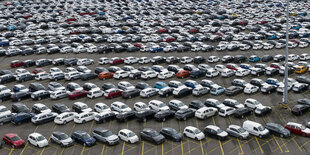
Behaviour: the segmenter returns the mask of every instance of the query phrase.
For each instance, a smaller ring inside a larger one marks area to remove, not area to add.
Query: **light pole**
[[[284,108],[285,108],[289,107],[287,106],[288,102],[288,65],[287,67],[288,61],[288,37],[289,21],[289,0],[286,0],[286,39],[285,56],[285,68],[284,85],[284,90],[282,102],[281,106]]]

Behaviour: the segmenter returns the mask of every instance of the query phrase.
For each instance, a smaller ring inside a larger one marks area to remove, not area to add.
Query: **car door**
[[[29,139],[28,139],[31,144],[36,145],[36,141],[34,137],[32,136],[30,136]]]

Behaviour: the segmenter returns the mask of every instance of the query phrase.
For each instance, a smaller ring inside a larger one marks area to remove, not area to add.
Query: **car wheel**
[[[127,97],[130,99],[133,97],[129,96]]]
[[[163,118],[162,121],[165,122],[166,120],[166,118]]]
[[[63,124],[67,124],[67,121],[64,121]]]
[[[182,119],[185,121],[188,119],[185,117]]]
[[[144,117],[143,122],[146,122],[146,118],[145,119]]]
[[[193,138],[198,141],[198,138],[197,137]]]
[[[2,101],[2,99],[0,99],[0,104]]]
[[[18,97],[18,101],[21,101],[20,97],[19,99]]]
[[[262,138],[262,135],[259,135],[259,138]]]
[[[87,122],[85,121],[84,119],[82,122],[83,124]]]
[[[279,136],[282,138],[285,136],[282,134]]]
[[[268,91],[268,94],[271,94],[271,91]]]
[[[164,95],[167,97],[168,97],[168,94]],[[0,102],[1,102],[1,101],[0,100]]]
[[[184,77],[185,76],[180,77],[183,79]]]
[[[39,97],[38,100],[41,100],[41,97]]]
[[[59,80],[57,79],[56,77],[55,81]]]
[[[244,115],[242,115],[241,118],[244,118]]]

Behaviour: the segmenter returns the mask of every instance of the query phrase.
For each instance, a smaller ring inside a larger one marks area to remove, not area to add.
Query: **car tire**
[[[143,120],[143,122],[146,122],[147,121],[145,117]]]
[[[67,122],[66,119],[63,123],[64,125],[68,123]]]
[[[165,122],[166,120],[166,118],[163,118],[162,121]]]
[[[87,122],[84,120],[83,119],[82,124],[85,124]]]
[[[41,97],[39,97],[38,100],[41,100]]]
[[[282,138],[285,136],[282,134],[279,136]]]
[[[244,118],[244,115],[241,115],[241,118]]]
[[[185,117],[182,119],[185,121],[188,119]]]

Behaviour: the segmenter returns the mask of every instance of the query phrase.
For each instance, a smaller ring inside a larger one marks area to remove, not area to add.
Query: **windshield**
[[[305,126],[301,126],[301,130],[303,130],[307,128]]]
[[[41,141],[46,139],[42,136],[38,136],[40,137],[37,137],[37,141]]]
[[[128,107],[127,105],[123,105],[122,104],[121,109],[124,109]]]
[[[201,131],[197,129],[195,129],[194,132],[195,134],[199,134]]]
[[[184,103],[182,102],[181,101],[178,105],[178,107],[184,106]]]
[[[28,108],[26,106],[23,106],[19,107],[20,111],[28,111]]]
[[[49,108],[45,106],[44,106],[40,108],[42,109],[40,110],[47,110]]]
[[[163,103],[162,103],[157,106],[162,107],[167,106]]]
[[[262,126],[259,126],[258,129],[260,131],[264,131],[266,129]]]
[[[143,105],[142,103],[141,108],[147,108],[148,106],[144,104]]]
[[[68,108],[65,106],[60,106],[59,109],[62,110],[66,110]]]
[[[14,137],[12,137],[11,140],[13,141],[17,141],[21,139],[20,137],[16,136]]]
[[[130,137],[132,137],[136,135],[132,132],[129,132],[128,135]]]
[[[55,83],[54,88],[58,88],[62,86],[60,84],[56,84]]]
[[[9,110],[6,108],[2,108],[1,110],[0,108],[0,112],[4,112]]]
[[[81,107],[82,110],[85,109],[89,108],[87,107],[89,106],[85,105]]]
[[[152,131],[151,133],[150,131],[150,134],[152,137],[157,136],[160,134],[156,131]]]
[[[241,133],[247,132],[246,131],[246,130],[242,128],[240,128],[237,130]]]
[[[69,138],[69,136],[65,134],[61,134],[60,136],[59,134],[59,138],[60,140],[64,140],[68,138]]]
[[[172,129],[171,132],[171,134],[178,134],[178,131],[174,129]]]
[[[215,105],[220,105],[221,104],[218,100],[217,102],[216,100]]]
[[[223,130],[219,129],[217,131],[218,134],[223,132]]]
[[[83,139],[87,139],[91,137],[90,136],[89,134],[83,134],[82,137]]]
[[[103,135],[101,136],[108,137],[112,135],[114,134],[110,131],[108,131],[101,134]]]

